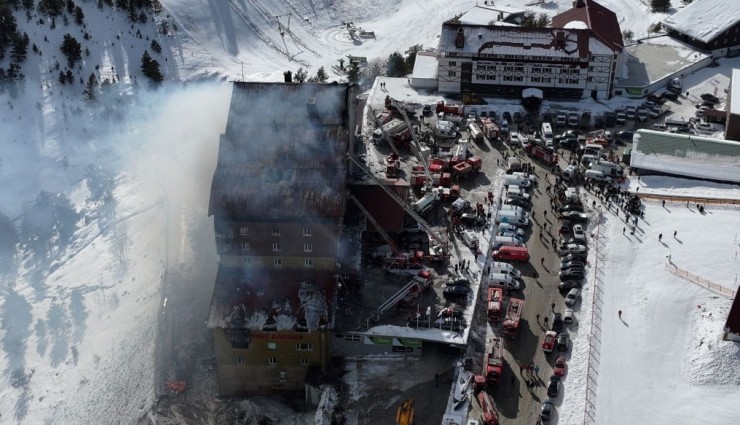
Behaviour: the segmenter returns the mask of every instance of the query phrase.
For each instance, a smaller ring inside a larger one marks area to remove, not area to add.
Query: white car
[[[586,246],[578,244],[570,243],[569,244],[561,245],[559,248],[559,252],[561,255],[565,255],[573,253],[585,253],[587,249]]]
[[[500,223],[498,227],[498,231],[501,233],[515,233],[520,236],[524,236],[526,233],[524,230],[512,224],[506,223]]]
[[[586,236],[585,231],[582,225],[580,224],[574,224],[572,228],[572,234],[574,239],[585,242],[586,240]]]
[[[519,135],[517,131],[513,131],[511,132],[510,133],[510,144],[513,146],[518,146],[520,143],[520,139]]]
[[[567,308],[564,310],[563,317],[563,323],[567,325],[574,324],[576,320],[575,319],[574,310],[571,308]]]
[[[577,170],[577,166],[573,165],[570,165],[562,171],[561,176],[567,180],[569,180],[573,177]]]
[[[565,305],[568,306],[573,306],[577,301],[580,296],[581,289],[577,288],[572,288],[568,293],[565,298]]]

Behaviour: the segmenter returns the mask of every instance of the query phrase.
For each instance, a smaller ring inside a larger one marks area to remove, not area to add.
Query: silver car
[[[568,293],[565,298],[565,302],[566,306],[571,306],[575,305],[575,304],[579,298],[580,297],[581,289],[577,288],[572,288]]]

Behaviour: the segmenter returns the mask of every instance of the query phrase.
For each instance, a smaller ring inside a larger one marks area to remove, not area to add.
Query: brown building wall
[[[336,257],[339,228],[339,222],[313,223],[291,222],[237,222],[226,224],[221,224],[224,220],[217,218],[216,222],[217,247],[219,255],[231,255],[265,257]]]
[[[223,329],[217,328],[213,332],[218,368],[218,376],[221,395],[225,396],[284,391],[303,390],[306,374],[309,366],[319,366],[325,369],[328,359],[328,341],[326,332],[302,332],[288,331],[270,332],[258,331],[252,332],[249,349],[234,349],[225,337]]]
[[[246,269],[253,268],[269,269],[306,268],[316,270],[334,270],[336,265],[336,258],[332,257],[320,257],[310,256],[292,257],[278,256],[278,255],[266,257],[243,255],[221,255],[220,264],[225,267],[237,267]],[[307,264],[307,260],[311,260]]]
[[[736,141],[740,141],[740,115],[727,113],[727,120],[725,126],[725,139],[730,140]]]

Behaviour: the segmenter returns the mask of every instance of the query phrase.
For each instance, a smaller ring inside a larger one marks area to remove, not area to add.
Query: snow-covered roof
[[[495,54],[560,58],[566,57],[577,58],[587,58],[589,54],[590,38],[589,31],[546,28],[531,28],[492,26],[470,26],[451,24],[443,24],[439,47],[440,51],[445,52],[476,54]],[[464,41],[463,47],[458,48],[456,44],[457,35],[461,34]],[[557,35],[561,31],[564,35],[562,45],[558,45]]]
[[[412,78],[417,79],[436,79],[437,77],[438,64],[436,55],[421,54],[424,52],[417,53],[412,75]]]
[[[630,166],[634,168],[643,169],[697,178],[731,182],[740,182],[740,143],[691,135],[676,134],[649,130],[638,130],[635,144],[632,152]]]
[[[667,27],[705,43],[708,43],[726,30],[740,21],[740,3],[736,0],[694,0],[693,2],[664,20],[663,24]]]
[[[586,23],[582,21],[578,20],[574,20],[576,21],[567,22],[569,23],[565,24],[563,28],[568,29],[587,29],[588,27]]]
[[[732,69],[731,82],[730,84],[731,88],[729,103],[727,106],[731,114],[740,115],[740,69]]]
[[[458,19],[460,23],[470,25],[488,25],[492,22],[499,22],[504,21],[512,15],[524,14],[525,10],[504,6],[496,6],[492,5],[477,5],[465,13]]]

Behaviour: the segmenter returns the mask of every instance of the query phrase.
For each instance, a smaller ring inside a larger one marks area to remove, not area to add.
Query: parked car
[[[572,221],[576,223],[584,223],[588,221],[588,215],[584,213],[575,211],[568,211],[566,212],[561,214],[562,218],[565,219]]]
[[[564,270],[559,273],[559,278],[561,282],[572,280],[580,280],[585,278],[585,270],[582,268],[569,268],[571,269]]]
[[[442,330],[446,330],[455,332],[459,332],[465,329],[466,325],[464,319],[456,317],[443,317],[438,319],[434,323],[434,327]]]
[[[572,231],[573,239],[584,242],[586,241],[586,235],[582,224],[576,224],[572,227]]]
[[[543,422],[549,422],[553,415],[555,408],[554,401],[550,399],[546,399],[543,403],[541,408],[540,417]]]
[[[413,316],[409,316],[406,320],[407,326],[415,328],[423,327],[425,328],[429,327],[430,319],[428,316],[421,314],[416,314]]]
[[[567,280],[569,281],[565,281],[561,282],[558,286],[558,290],[562,293],[565,293],[569,291],[574,288],[579,288],[583,285],[580,281],[574,280]]]
[[[549,382],[547,390],[547,395],[552,398],[556,398],[558,396],[559,390],[559,385],[560,379],[558,376],[552,375]]]
[[[523,198],[515,197],[507,197],[505,201],[504,200],[504,204],[509,205],[519,206],[523,208],[527,208],[528,209],[530,205],[529,201]]]
[[[571,252],[570,254],[564,255],[560,257],[560,261],[582,261],[585,263],[588,256],[588,252]]]
[[[558,211],[562,214],[570,211],[583,212],[583,206],[580,204],[567,204],[561,207],[560,207]]]
[[[574,324],[575,322],[575,317],[574,310],[571,308],[566,308],[564,311],[563,316],[563,320],[566,325]]]
[[[647,99],[655,104],[660,105],[664,103],[665,101],[661,96],[660,94],[656,94],[654,93],[647,96]]]
[[[557,349],[562,352],[567,351],[568,347],[568,343],[569,337],[567,332],[562,332],[558,335],[557,340]]]
[[[695,105],[697,109],[705,109],[703,110],[710,109],[714,109],[715,104],[713,102],[703,101],[705,102],[700,102]]]
[[[620,140],[627,142],[631,142],[633,140],[634,132],[635,131],[620,131],[616,133],[617,139]]]
[[[513,122],[518,124],[522,122],[522,114],[518,111],[513,114]]]
[[[423,116],[431,116],[433,115],[433,111],[431,105],[424,105],[422,112]]]
[[[446,282],[446,286],[464,286],[468,287],[470,286],[470,282],[468,279],[464,278],[461,278],[457,279],[451,279]]]
[[[562,332],[564,328],[564,324],[563,322],[561,313],[554,312],[553,314],[551,326],[551,330],[557,333],[558,333]]]
[[[517,235],[522,236],[526,235],[526,232],[522,229],[512,224],[506,223],[501,223],[498,225],[498,229],[499,233],[503,233],[508,232],[516,233]]]
[[[628,119],[634,120],[636,117],[636,107],[632,106],[628,106],[625,110],[625,113]]]
[[[581,268],[581,269],[585,268],[585,266],[584,262],[580,261],[561,261],[561,270],[567,270],[573,268]]]
[[[720,101],[720,99],[713,95],[708,93],[704,93],[700,95],[700,96],[702,100],[714,103],[719,103]]]
[[[512,122],[512,116],[510,112],[506,111],[502,114],[503,121],[504,120],[508,122]]]
[[[565,304],[568,306],[573,306],[577,301],[580,297],[581,290],[578,288],[572,288],[568,293],[565,298]]]
[[[556,344],[557,333],[553,331],[547,331],[543,337],[541,345],[543,352],[548,353],[552,352]]]
[[[586,246],[578,244],[565,244],[559,246],[558,249],[559,254],[564,255],[574,253],[585,253],[587,250]]]
[[[671,91],[667,91],[663,93],[662,92],[662,97],[673,101],[677,101],[679,96],[678,95],[677,93]]]
[[[454,285],[452,286],[448,286],[444,288],[443,293],[443,297],[447,299],[456,299],[458,300],[463,299],[467,299],[469,292],[469,287],[462,285]]]
[[[564,375],[567,367],[567,362],[565,356],[559,356],[556,360],[553,368],[553,372],[555,376],[561,377]]]

